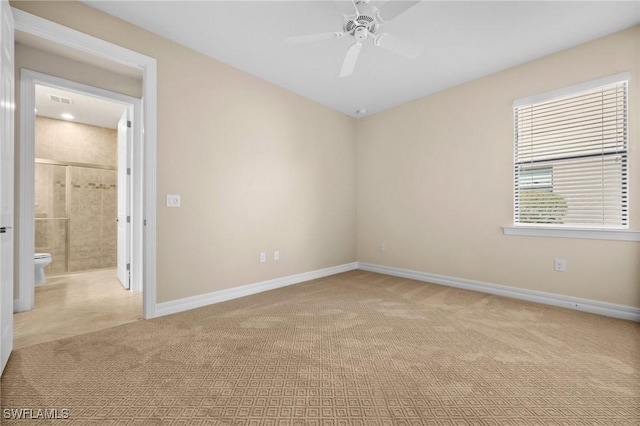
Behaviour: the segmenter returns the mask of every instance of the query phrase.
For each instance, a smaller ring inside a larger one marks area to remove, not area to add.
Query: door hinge
[[[126,268],[127,271],[131,270],[130,269],[130,263],[127,263]]]
[[[129,216],[127,216],[127,223],[130,223],[131,221],[131,217]]]
[[[145,218],[143,221],[144,226],[148,225],[147,224],[147,222]]]
[[[132,122],[129,120],[127,120],[127,127],[130,128],[132,127]]]
[[[127,168],[127,175],[131,175],[131,168]]]

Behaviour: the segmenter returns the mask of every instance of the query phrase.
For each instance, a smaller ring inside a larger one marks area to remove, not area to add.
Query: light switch
[[[167,194],[166,199],[166,207],[180,207],[180,195],[175,195]]]

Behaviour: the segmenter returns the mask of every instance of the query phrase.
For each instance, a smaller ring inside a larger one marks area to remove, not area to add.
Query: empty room
[[[2,424],[233,425],[635,425],[640,423],[640,7],[639,1],[14,1],[0,0],[0,220],[0,349],[2,364],[0,399]],[[85,99],[118,107],[110,122],[84,120],[75,110]],[[55,126],[69,131],[41,133]]]

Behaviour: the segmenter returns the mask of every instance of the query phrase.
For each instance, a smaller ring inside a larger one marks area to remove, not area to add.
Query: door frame
[[[35,252],[35,226],[34,222],[35,184],[35,86],[40,85],[94,97],[123,105],[127,109],[132,109],[132,160],[140,157],[141,151],[134,148],[142,146],[142,122],[141,100],[133,97],[22,68],[20,72],[21,78],[20,109],[20,182],[19,186],[20,198],[19,206],[20,216],[23,221],[20,225],[18,235],[19,243],[19,265],[20,269],[19,282],[19,297],[14,300],[14,313],[29,310],[34,306],[34,269],[32,257],[27,254]],[[132,221],[128,237],[131,241],[131,275],[139,278],[141,274],[135,274],[136,269],[142,268],[142,240],[132,239],[132,235],[142,235],[141,228],[143,223]],[[138,201],[141,196],[140,186],[133,185],[132,179],[128,180],[131,197],[127,197],[128,209],[132,217],[142,217],[136,210],[142,204]],[[143,291],[142,282],[131,279],[131,290],[138,292]],[[131,161],[131,176],[136,176],[137,169],[140,165],[140,161]],[[117,173],[127,173],[119,168]]]
[[[133,144],[141,142],[133,133],[132,123],[134,115],[133,105],[125,108],[118,122],[117,133],[117,187],[116,236],[116,276],[126,290],[139,291],[139,283],[131,284],[131,268],[132,264],[130,254],[133,249],[133,245],[131,241],[131,225],[130,220],[132,212],[131,207],[134,195],[131,186],[131,151]],[[121,237],[121,230],[125,231]]]
[[[132,232],[133,244],[138,246],[137,267],[132,266],[132,282],[140,283],[143,294],[143,317],[147,319],[156,317],[156,168],[157,110],[157,67],[155,59],[17,9],[12,8],[15,24],[15,31],[20,31],[96,56],[140,70],[143,74],[140,129],[142,142],[133,147],[132,175],[133,191],[138,191],[139,196],[134,198],[132,209],[136,212],[132,217],[132,226],[137,223],[136,230]],[[26,233],[29,224],[21,223],[17,234],[18,245],[19,285],[21,290],[29,285],[29,277],[33,277],[33,250],[28,253],[23,242],[33,241],[33,224],[31,224],[31,234]],[[33,189],[26,188],[22,180],[24,176],[21,167],[20,178],[20,210],[24,207],[24,199],[33,197]],[[29,159],[34,160],[35,146],[21,143],[20,159],[23,163]],[[21,117],[21,128],[24,132],[24,119]]]

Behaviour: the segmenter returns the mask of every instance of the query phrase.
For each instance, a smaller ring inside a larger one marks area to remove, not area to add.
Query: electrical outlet
[[[266,252],[260,252],[260,263],[262,263],[266,262]]]
[[[279,251],[277,250],[273,252],[273,259],[274,261],[278,261],[280,257]]]
[[[379,251],[381,252],[385,252],[386,248],[385,244],[384,243],[380,243],[379,246]]]
[[[554,270],[558,272],[565,272],[566,270],[566,263],[565,259],[555,259],[554,262]]]

